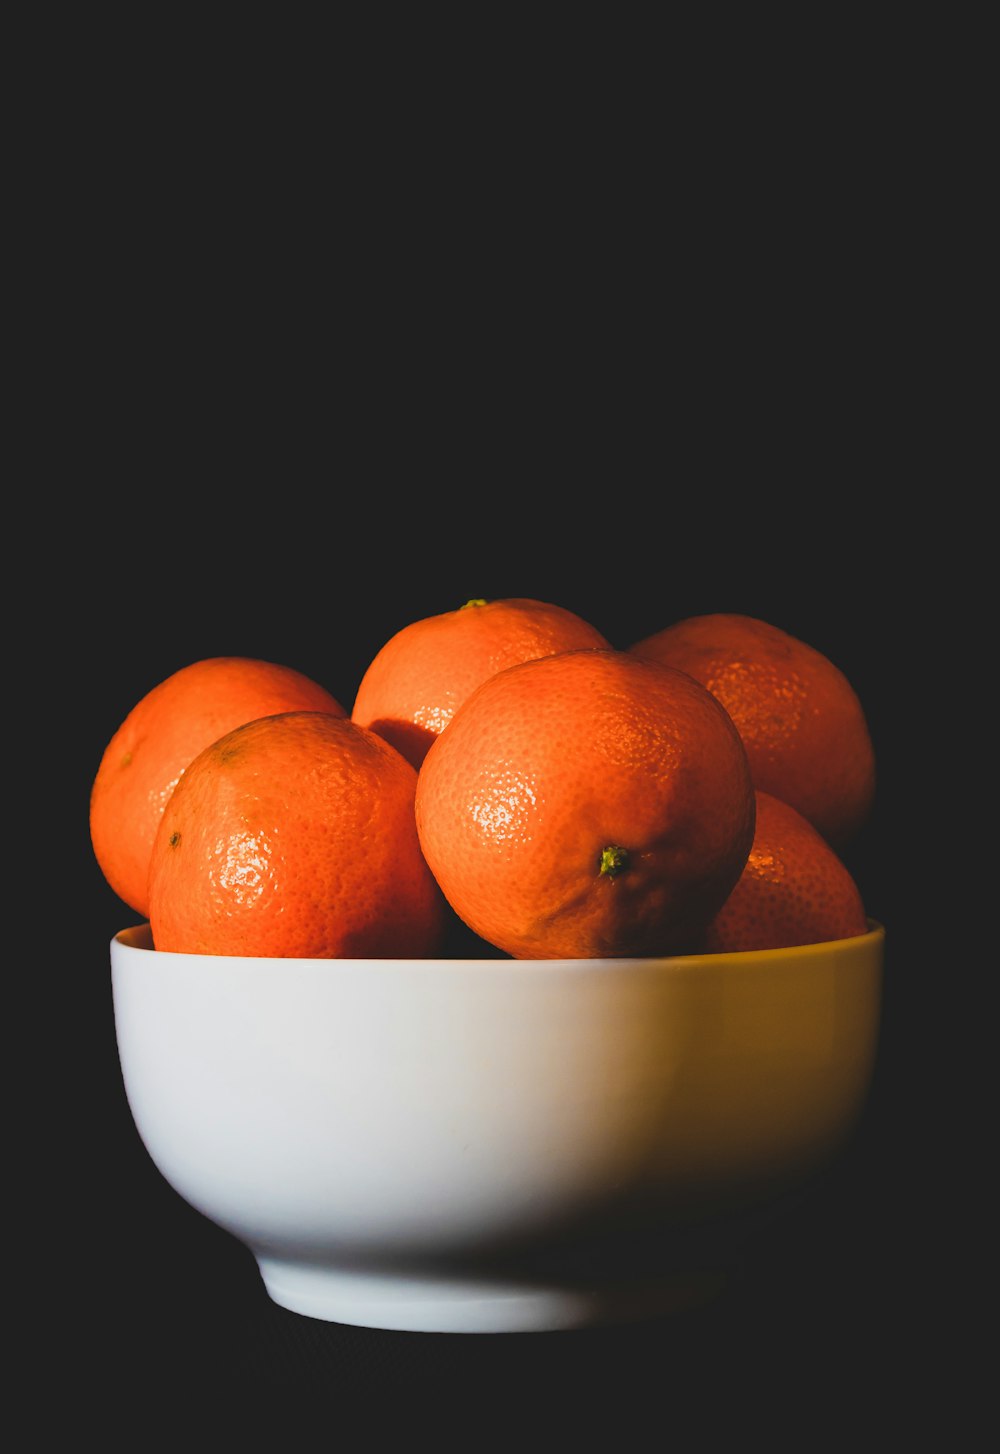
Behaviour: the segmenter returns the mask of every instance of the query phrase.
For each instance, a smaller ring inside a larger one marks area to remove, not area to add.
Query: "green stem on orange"
[[[617,845],[609,845],[602,850],[600,860],[599,873],[613,879],[627,868],[629,864],[629,852],[624,848]]]
[[[473,607],[485,606],[489,602],[484,598],[469,598],[459,609],[464,610]]]

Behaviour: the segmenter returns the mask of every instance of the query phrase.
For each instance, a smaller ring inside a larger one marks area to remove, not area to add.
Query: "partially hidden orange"
[[[566,607],[540,600],[513,597],[493,600],[471,599],[459,608],[410,622],[393,635],[377,652],[360,681],[351,713],[352,720],[383,735],[418,768],[430,746],[474,688],[499,671],[519,663],[569,649],[610,646],[598,629]]]
[[[578,958],[661,955],[690,950],[738,881],[752,844],[755,804],[747,757],[738,733],[718,700],[690,676],[619,650],[594,647],[561,652],[509,667],[493,675],[470,694],[431,745],[419,771],[415,802],[417,828],[425,857],[454,912],[476,935],[514,958]]]
[[[151,932],[156,950],[182,953],[276,957],[424,957],[439,952],[446,905],[420,850],[413,813],[417,771],[384,739],[342,717],[324,712],[292,712],[256,719],[222,736],[191,761],[170,797],[154,839],[149,875]]]
[[[320,684],[287,665],[238,656],[220,656],[198,660],[175,671],[137,701],[106,745],[91,789],[89,816],[92,850],[109,885],[124,902],[146,918],[149,911],[147,880],[153,840],[167,800],[190,762],[205,747],[233,728],[258,717],[294,710],[321,710],[344,718],[347,710]]]
[[[829,844],[797,810],[766,793],[756,791],[756,825],[752,847],[740,879],[706,931],[703,947],[706,953],[770,949],[830,941],[867,933],[869,927],[862,896],[853,875]]]
[[[687,672],[718,698],[739,730],[749,758],[754,786],[797,808],[834,847],[844,847],[869,817],[875,789],[874,747],[860,699],[844,672],[820,651],[769,622],[741,614],[716,613],[685,618],[631,645],[631,653]]]

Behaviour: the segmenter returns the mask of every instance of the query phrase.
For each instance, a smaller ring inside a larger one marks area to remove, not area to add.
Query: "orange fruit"
[[[503,668],[560,651],[588,647],[609,647],[609,642],[597,629],[565,607],[528,598],[509,598],[494,600],[472,599],[459,608],[409,623],[391,637],[376,654],[361,679],[351,714],[353,720],[385,737],[418,768],[430,746],[474,688]]]
[[[845,864],[818,831],[793,807],[758,789],[754,839],[746,865],[737,884],[705,933],[705,952],[756,950],[823,942],[867,933],[868,923],[860,891]]]
[[[833,846],[842,846],[851,839],[869,816],[875,788],[874,750],[866,719],[858,696],[843,672],[821,652],[770,623],[741,614],[718,613],[686,618],[631,645],[631,653],[687,672],[716,696],[730,714],[745,744],[755,786],[798,809]]]
[[[419,847],[414,817],[415,769],[382,738],[342,717],[324,712],[292,712],[255,719],[222,736],[191,761],[170,797],[154,839],[149,878],[151,931],[156,949],[185,953],[279,957],[416,957],[435,954],[442,939],[445,905]]]
[[[431,745],[420,768],[415,801],[417,829],[425,856],[452,909],[475,934],[515,958],[580,958],[669,954],[690,948],[741,876],[752,840],[755,805],[749,768],[739,735],[717,700],[693,679],[672,669],[611,648],[588,648],[554,654],[504,669],[476,687]]]
[[[122,900],[144,917],[148,916],[147,874],[154,836],[167,799],[191,760],[205,747],[231,729],[255,718],[290,710],[319,710],[343,717],[347,710],[322,686],[296,670],[280,664],[250,658],[228,656],[203,659],[181,668],[152,688],[133,707],[105,747],[93,784],[90,797],[90,831],[93,850],[106,880]]]

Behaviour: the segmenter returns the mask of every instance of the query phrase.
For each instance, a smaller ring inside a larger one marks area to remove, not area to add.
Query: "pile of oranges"
[[[363,675],[350,712],[320,684],[284,665],[241,657],[213,657],[184,666],[139,700],[106,745],[90,793],[90,831],[96,860],[115,894],[150,923],[155,949],[182,953],[281,957],[422,958],[454,953],[536,959],[654,956],[773,948],[863,935],[869,926],[859,890],[841,855],[871,813],[875,782],[873,746],[862,706],[846,675],[822,653],[770,622],[728,613],[688,617],[625,647],[615,647],[593,624],[554,602],[511,598],[468,601],[457,609],[404,624],[379,650]]]

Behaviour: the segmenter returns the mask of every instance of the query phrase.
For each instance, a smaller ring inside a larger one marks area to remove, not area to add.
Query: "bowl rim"
[[[868,929],[864,934],[800,945],[772,948],[667,956],[624,956],[559,959],[519,959],[505,956],[403,957],[282,957],[200,954],[188,951],[159,951],[153,946],[151,926],[148,920],[124,927],[112,936],[111,944],[134,953],[160,958],[204,959],[228,965],[288,965],[324,967],[326,972],[362,966],[433,966],[439,970],[492,967],[514,972],[543,969],[571,974],[593,973],[605,967],[655,968],[670,972],[703,971],[706,966],[737,966],[748,969],[765,964],[769,966],[789,960],[816,959],[883,945],[886,933],[884,923],[868,915]]]

